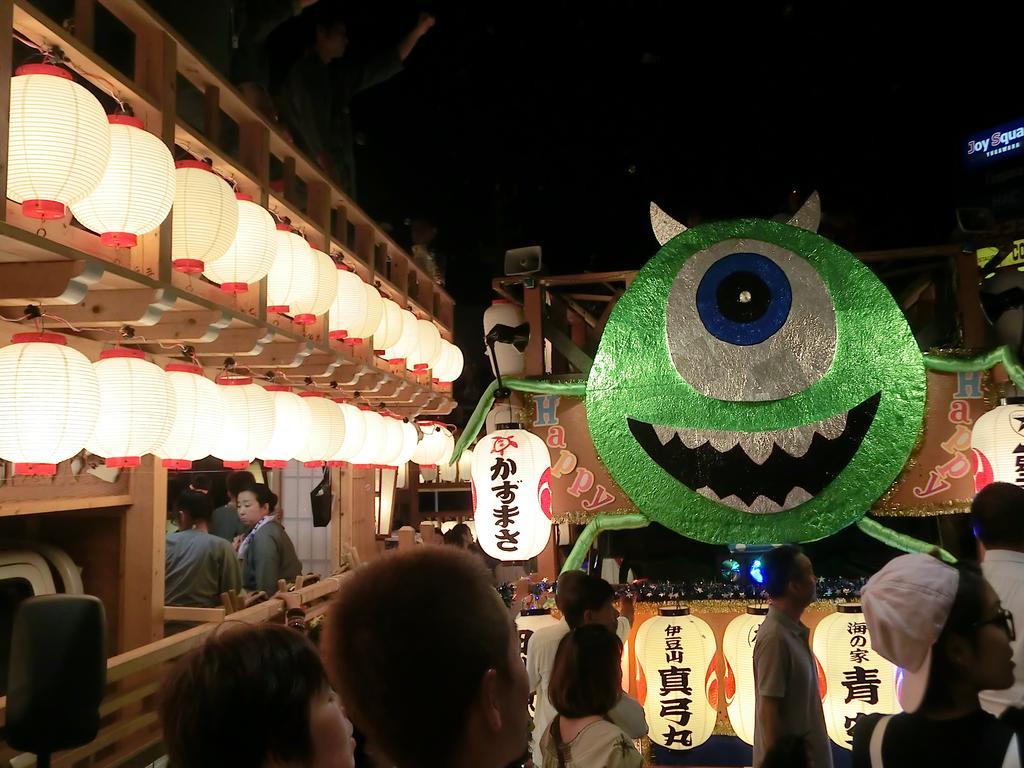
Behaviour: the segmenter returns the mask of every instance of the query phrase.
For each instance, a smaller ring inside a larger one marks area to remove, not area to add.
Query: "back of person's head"
[[[326,675],[317,652],[303,635],[279,625],[248,626],[240,624],[226,625],[177,663],[163,683],[160,698],[160,717],[165,741],[172,764],[194,768],[220,768],[231,765],[259,767],[274,764],[314,765],[310,717],[313,701],[328,691]]]
[[[813,764],[808,742],[804,736],[792,735],[787,735],[779,738],[765,756],[759,768],[806,768]]]
[[[766,553],[762,559],[764,578],[764,587],[769,597],[778,599],[786,594],[789,584],[799,577],[801,573],[801,566],[800,557],[803,553],[801,548],[795,545],[785,545],[775,548]]]
[[[583,625],[586,620],[587,612],[599,612],[615,600],[614,590],[608,582],[601,578],[590,574],[583,574],[583,578],[576,583],[571,595],[563,598],[564,607],[562,609],[566,621],[570,628],[575,629]]]
[[[204,493],[192,490],[184,490],[177,498],[175,505],[177,511],[187,513],[190,523],[208,522],[212,514],[212,503],[208,496]]]
[[[438,768],[455,764],[469,738],[486,739],[491,765],[501,768],[520,755],[525,746],[528,686],[512,621],[479,558],[453,548],[422,546],[405,552],[389,553],[354,571],[342,586],[329,613],[320,647],[332,681],[357,728],[366,735],[373,749],[403,768]],[[424,641],[453,660],[448,666],[429,663],[423,655]]]
[[[250,472],[242,470],[243,471],[233,471],[227,476],[226,483],[227,492],[231,498],[236,499],[241,491],[250,490],[256,485],[255,479]]]
[[[989,484],[977,494],[972,503],[972,523],[975,535],[987,549],[1009,548],[1014,549],[1024,547],[1024,488],[1008,483],[998,482]]]
[[[607,714],[615,705],[621,693],[621,658],[622,646],[616,635],[602,625],[589,625],[576,628],[561,640],[554,661],[548,691],[551,703],[562,717],[579,718]]]
[[[451,528],[444,536],[444,544],[464,548],[468,546],[472,541],[472,532],[468,525],[460,523]]]
[[[567,605],[575,605],[579,600],[579,592],[587,574],[579,570],[572,570],[561,573],[556,580],[555,598],[556,606],[565,615]]]

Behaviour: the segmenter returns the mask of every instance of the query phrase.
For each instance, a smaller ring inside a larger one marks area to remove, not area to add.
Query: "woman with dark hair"
[[[608,712],[618,703],[621,692],[621,661],[622,645],[615,634],[602,625],[583,625],[567,634],[559,644],[548,690],[550,700],[558,714],[541,738],[542,768],[639,768],[642,764],[641,756],[622,730],[608,719]]]
[[[862,591],[861,601],[874,650],[904,671],[898,694],[903,714],[863,717],[853,733],[853,768],[933,768],[969,766],[973,768],[1021,767],[1024,740],[1008,722],[998,720],[981,708],[978,693],[983,690],[1008,688],[1014,681],[1011,642],[1015,635],[1012,615],[1003,609],[998,597],[974,563],[960,563],[953,567],[923,553],[896,557],[871,578]]]
[[[164,739],[172,765],[193,768],[222,768],[226,766],[250,766],[254,768],[350,768],[354,767],[352,727],[329,685],[318,653],[304,636],[280,625],[249,626],[229,623],[177,663],[163,684],[160,697],[160,715]]]
[[[243,587],[249,591],[263,591],[270,595],[276,594],[279,579],[292,582],[301,572],[301,564],[296,555],[293,544],[283,526],[277,521],[275,512],[279,498],[264,484],[257,484],[251,489],[241,491],[238,496],[238,511],[241,521],[252,528],[242,541],[239,550],[239,558],[242,562]]]

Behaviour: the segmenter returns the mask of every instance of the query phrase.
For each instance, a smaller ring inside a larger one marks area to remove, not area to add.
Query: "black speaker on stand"
[[[51,755],[55,752],[81,746],[95,739],[99,729],[99,709],[106,683],[106,629],[103,605],[96,597],[81,595],[47,595],[30,598],[20,605],[14,619],[9,662],[6,729],[7,741],[15,749],[36,754],[38,768],[49,768]]]

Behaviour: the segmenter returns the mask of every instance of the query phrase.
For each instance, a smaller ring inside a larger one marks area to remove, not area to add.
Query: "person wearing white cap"
[[[896,715],[871,715],[862,717],[853,731],[853,768],[942,768],[949,766],[980,768],[1020,768],[1023,739],[1007,724],[981,709],[978,692],[988,689],[1005,689],[1014,683],[1011,640],[1015,635],[1012,615],[1003,609],[998,597],[974,563],[960,563],[953,567],[923,553],[897,556],[867,581],[860,597],[874,650],[903,670],[897,693],[904,713]]]
[[[972,527],[977,539],[984,549],[982,568],[984,576],[996,592],[1004,606],[1016,616],[1024,617],[1024,488],[1010,483],[996,482],[985,487],[972,501]],[[1024,706],[1024,635],[1012,641],[1015,670],[1015,684],[1006,690],[984,691],[980,694],[982,708],[999,717],[1007,708]]]

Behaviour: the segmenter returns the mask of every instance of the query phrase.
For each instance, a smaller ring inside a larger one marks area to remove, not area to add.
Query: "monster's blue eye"
[[[748,346],[762,343],[780,330],[784,325],[792,307],[792,288],[785,272],[771,259],[758,253],[738,252],[724,256],[709,267],[700,281],[696,295],[696,303],[700,320],[709,333],[722,341],[739,346]]]

